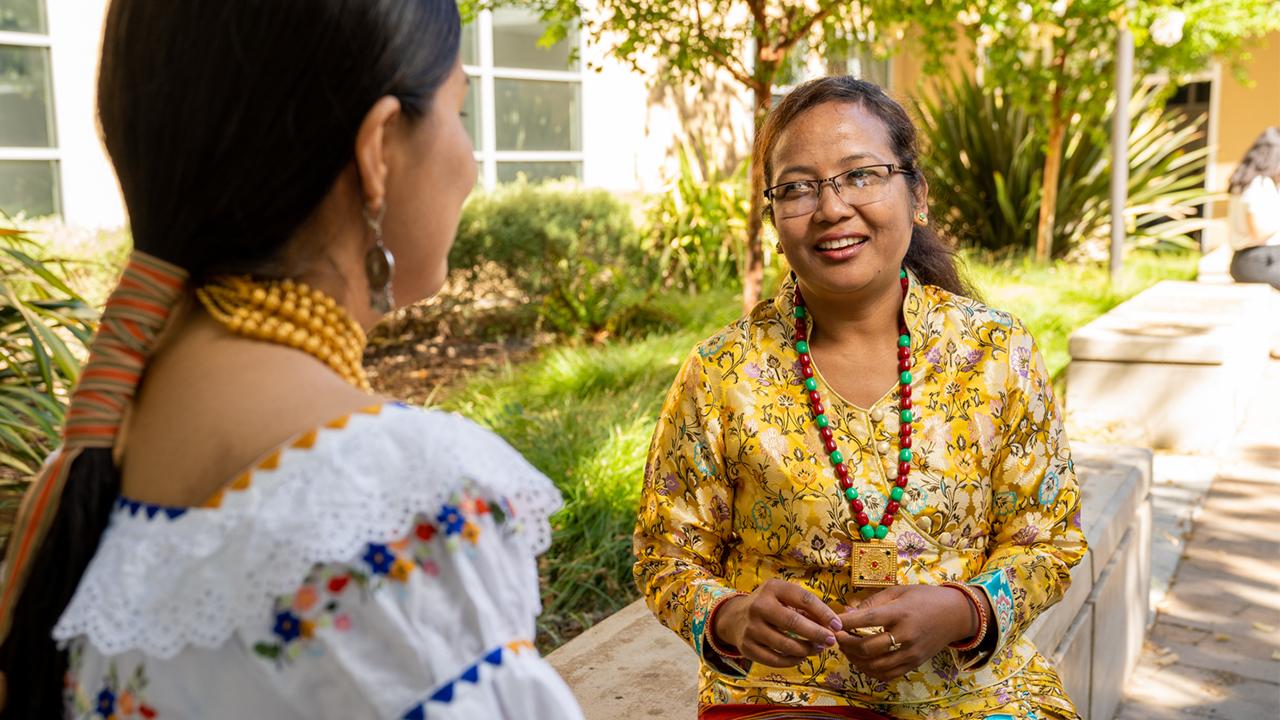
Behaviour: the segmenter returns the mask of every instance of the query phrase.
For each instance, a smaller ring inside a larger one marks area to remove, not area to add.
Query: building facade
[[[590,186],[630,195],[660,190],[674,170],[673,151],[683,144],[697,148],[710,164],[729,170],[747,156],[750,139],[750,98],[742,97],[725,78],[712,77],[690,87],[664,85],[610,57],[607,42],[595,42],[576,33],[551,48],[538,46],[544,29],[533,12],[515,8],[482,13],[463,30],[462,65],[472,80],[465,117],[475,147],[481,185],[489,188],[523,174],[533,180],[571,176]],[[95,76],[106,0],[0,0],[0,211],[32,217],[54,215],[77,227],[117,227],[126,220],[116,181],[98,136],[95,115]],[[1189,102],[1207,110],[1206,137],[1212,153],[1206,186],[1219,191],[1253,139],[1268,125],[1280,125],[1280,33],[1273,33],[1247,66],[1254,86],[1241,85],[1230,72],[1214,67],[1188,93]],[[826,72],[850,72],[887,85],[892,93],[904,99],[927,86],[918,55],[907,51],[887,61],[856,55],[841,63],[797,56],[777,92],[786,92],[787,84]],[[1212,210],[1215,217],[1224,214],[1225,204]]]

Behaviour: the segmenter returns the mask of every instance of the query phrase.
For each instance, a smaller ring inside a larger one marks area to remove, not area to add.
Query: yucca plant
[[[945,231],[964,245],[996,251],[1034,249],[1045,154],[1033,131],[1031,114],[1008,100],[998,88],[987,88],[967,77],[945,83],[936,97],[919,100],[916,105],[927,147],[922,160],[929,177],[935,215]],[[1140,87],[1131,98],[1131,130],[1128,146],[1130,174],[1125,216],[1130,243],[1141,244],[1160,242],[1191,245],[1190,233],[1204,226],[1195,209],[1215,198],[1203,189],[1208,149],[1186,149],[1198,135],[1195,125],[1162,108],[1160,87]],[[1064,152],[1057,203],[1053,247],[1056,255],[1064,255],[1083,241],[1102,239],[1110,232],[1110,150],[1105,135],[1078,122],[1070,126],[1064,140]]]
[[[649,234],[645,240],[646,254],[657,259],[660,283],[667,286],[703,291],[722,286],[740,284],[750,208],[746,163],[742,163],[733,174],[703,173],[691,159],[689,149],[682,145],[677,152],[679,173],[648,211]]]
[[[68,393],[77,380],[98,314],[60,275],[57,262],[40,259],[40,247],[21,230],[0,227],[0,466],[11,470],[1,476],[22,478],[35,472],[58,439]]]

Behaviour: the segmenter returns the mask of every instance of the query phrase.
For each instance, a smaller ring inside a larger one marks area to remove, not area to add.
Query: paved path
[[[1153,596],[1161,597],[1142,657],[1127,689],[1126,700],[1114,720],[1161,720],[1177,718],[1225,718],[1231,720],[1275,720],[1280,714],[1280,365],[1276,360],[1269,364],[1246,420],[1231,449],[1207,467],[1205,458],[1163,458],[1156,464],[1156,519],[1153,543]],[[1159,578],[1161,562],[1168,568],[1170,549],[1183,548],[1167,591]],[[1204,483],[1196,477],[1214,477],[1203,497]],[[1189,533],[1179,532],[1190,521]]]

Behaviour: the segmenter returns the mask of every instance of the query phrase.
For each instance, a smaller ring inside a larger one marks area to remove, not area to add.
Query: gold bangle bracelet
[[[979,622],[978,630],[974,637],[967,642],[950,643],[949,647],[961,652],[971,651],[980,646],[986,637],[989,625],[988,617],[979,598],[975,589],[966,585],[952,582],[946,582],[942,586],[956,589],[963,593],[977,614]]]
[[[716,614],[727,601],[737,597],[746,596],[748,593],[734,592],[717,600],[708,615],[707,623],[704,629],[705,641],[711,648],[715,652],[723,658],[732,659],[742,659],[746,657],[739,652],[727,652],[716,640],[714,629],[714,622]]]

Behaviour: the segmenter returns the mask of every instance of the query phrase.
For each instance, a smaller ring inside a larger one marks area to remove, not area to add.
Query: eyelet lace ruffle
[[[53,636],[60,644],[82,635],[103,654],[114,655],[136,649],[157,658],[171,658],[187,646],[218,648],[238,629],[256,628],[266,621],[276,597],[295,591],[315,564],[354,560],[369,543],[386,543],[408,535],[418,514],[434,515],[460,489],[499,504],[509,511],[502,529],[532,556],[547,550],[551,540],[549,516],[561,507],[561,497],[551,482],[498,436],[457,415],[388,405],[375,415],[353,415],[343,430],[321,430],[309,450],[285,446],[274,469],[254,471],[247,489],[226,492],[219,509],[193,508],[176,518],[119,507],[73,598],[54,629]],[[525,584],[528,607],[539,608],[536,579]]]

